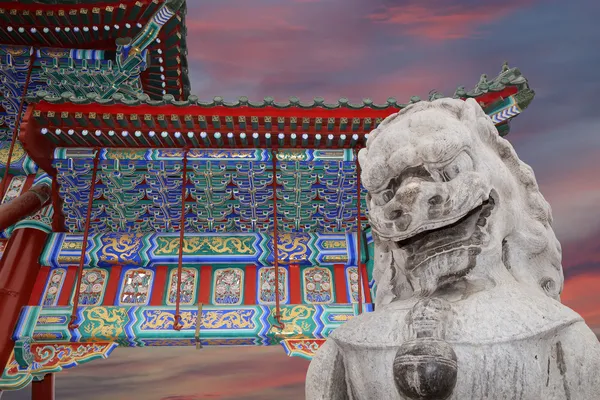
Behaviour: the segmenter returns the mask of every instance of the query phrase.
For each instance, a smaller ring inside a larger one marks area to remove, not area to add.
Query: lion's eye
[[[383,200],[387,203],[392,200],[392,199],[394,196],[391,190],[385,190],[381,195]]]
[[[467,171],[472,171],[474,167],[471,157],[466,153],[462,152],[448,165],[442,169],[442,175],[445,181],[453,180],[459,173]]]
[[[378,206],[383,206],[389,202],[394,197],[394,193],[389,189],[388,189],[381,192],[373,195],[372,198],[373,202]]]

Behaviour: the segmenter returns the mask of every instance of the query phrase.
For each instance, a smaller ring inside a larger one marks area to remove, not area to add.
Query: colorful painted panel
[[[14,353],[10,357],[6,367],[0,376],[0,390],[17,390],[25,388],[35,378],[42,379],[47,373],[54,373],[98,359],[106,359],[117,346],[116,343],[109,342],[105,343],[62,343],[58,344],[44,343],[31,343],[28,351],[30,354],[30,365],[26,366],[22,366],[18,363]]]
[[[275,304],[277,291],[276,288],[276,275],[274,267],[263,267],[259,269],[258,286],[258,302],[261,304]],[[288,296],[289,290],[289,286],[288,273],[287,269],[283,267],[278,267],[279,279],[278,289],[279,297],[280,304],[286,304],[289,300]]]
[[[224,306],[204,305],[200,319],[198,319],[198,306],[182,306],[180,310],[182,329],[178,331],[173,329],[175,310],[174,306],[121,306],[79,307],[76,314],[79,326],[73,330],[68,329],[72,307],[50,307],[28,306],[23,308],[14,335],[15,340],[30,338],[35,342],[42,340],[50,340],[54,343],[64,343],[73,341],[90,342],[113,341],[122,346],[171,345],[194,345],[196,325],[200,321],[200,339],[204,345],[265,345],[276,344],[285,339],[324,339],[337,327],[354,317],[356,311],[354,306],[333,304],[325,305],[281,305],[281,320],[285,325],[283,330],[273,326],[275,307],[264,305],[242,306]]]
[[[7,240],[1,239],[0,240],[0,261],[4,253],[6,246],[8,242]]]
[[[216,305],[238,305],[242,303],[243,293],[244,271],[239,268],[222,268],[214,270],[212,303]]]
[[[99,157],[99,161],[116,160],[136,160],[153,161],[182,160],[184,153],[183,149],[174,148],[162,149],[148,148],[144,149],[118,148],[102,148]],[[272,152],[268,149],[211,149],[191,148],[187,156],[188,160],[203,161],[220,160],[231,161],[257,161],[268,162],[272,161]],[[336,161],[355,162],[355,157],[352,149],[283,149],[276,152],[277,161]],[[54,152],[54,159],[59,160],[92,158],[92,148],[71,148],[57,147]]]
[[[181,305],[191,305],[196,303],[198,282],[198,270],[195,268],[182,268],[181,273],[180,302]],[[177,291],[178,269],[175,268],[170,271],[168,286],[169,290],[166,304],[175,306],[177,297]]]
[[[11,201],[17,197],[22,193],[25,183],[28,177],[24,175],[17,175],[19,176],[8,177],[8,184],[6,192],[2,199],[1,198],[0,204],[6,203]],[[10,238],[11,234],[15,227],[14,225],[0,232],[0,239],[6,238]],[[2,142],[0,142],[0,159],[2,156]],[[0,164],[0,179],[2,176],[2,167]]]
[[[83,306],[93,306],[101,304],[108,279],[108,271],[103,269],[95,268],[83,269],[79,296],[79,304]],[[73,303],[75,292],[74,290],[71,300],[71,305]]]
[[[150,296],[151,287],[153,279],[153,271],[147,269],[143,269],[134,269],[126,270],[121,285],[121,289],[119,295],[119,305],[144,305],[148,303]]]
[[[41,305],[46,306],[56,306],[66,275],[66,269],[58,268],[59,269],[54,269],[50,272],[44,293],[41,301]],[[90,277],[88,276],[88,282]]]
[[[366,267],[367,275],[369,282],[368,286],[370,291],[371,298],[375,300],[376,288],[376,284],[375,280],[373,276],[374,270],[374,240],[372,234],[371,229],[368,229],[365,233],[366,242],[367,246],[368,254],[373,255],[369,257],[366,263]]]
[[[9,182],[7,191],[6,191],[1,203],[6,203],[11,201],[20,195],[27,179],[27,176],[23,175],[19,175],[21,176],[16,176],[9,178]]]
[[[317,267],[312,267],[303,269],[303,294],[305,303],[314,304],[321,304],[333,302],[333,286],[332,282],[333,280],[331,271],[327,268]]]
[[[150,234],[113,232],[93,234],[89,235],[85,262],[86,266],[107,267],[113,265],[134,265],[142,267],[152,267],[160,265],[171,266],[178,265],[179,233],[154,233]],[[228,234],[206,233],[186,233],[183,243],[183,266],[195,266],[201,264],[215,265],[250,264],[273,266],[272,236],[261,233],[232,233]],[[328,266],[336,264],[356,265],[356,234],[351,233],[329,234],[309,233],[285,233],[278,236],[279,261],[283,264],[317,265]],[[79,262],[83,238],[82,234],[64,233],[51,233],[41,257],[41,264],[56,267],[66,267]],[[367,250],[361,252],[363,261],[367,259]]]
[[[313,358],[317,350],[325,343],[326,339],[286,339],[281,341],[281,345],[282,345],[287,355],[291,357],[296,356],[309,360]]]
[[[14,225],[14,229],[24,228],[28,228],[37,229],[49,233],[52,231],[52,223],[54,211],[54,207],[50,204],[40,210],[34,214],[26,217],[18,222]]]
[[[357,267],[346,267],[346,273],[347,289],[349,296],[348,300],[354,303],[358,303],[359,283],[359,279],[358,281],[359,276]],[[362,302],[365,302],[365,294],[364,287],[369,283],[362,281],[362,292],[361,294],[362,298]]]

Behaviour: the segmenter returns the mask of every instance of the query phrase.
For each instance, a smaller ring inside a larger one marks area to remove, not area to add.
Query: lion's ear
[[[472,98],[467,98],[464,102],[461,113],[460,120],[466,122],[471,122],[475,123],[479,117],[486,117],[487,115],[483,110],[476,100]]]
[[[368,151],[366,148],[362,148],[358,153],[358,160],[361,167],[364,167],[365,163],[366,165]]]

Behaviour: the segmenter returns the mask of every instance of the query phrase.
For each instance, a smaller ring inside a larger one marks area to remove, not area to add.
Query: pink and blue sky
[[[193,93],[206,100],[218,95],[230,100],[243,95],[257,101],[268,95],[282,101],[293,95],[306,101],[318,96],[332,102],[343,96],[355,101],[368,97],[379,103],[392,96],[405,103],[413,94],[425,98],[432,88],[450,96],[458,85],[473,87],[483,72],[495,77],[505,60],[521,69],[537,96],[525,113],[513,121],[509,137],[521,158],[533,167],[543,194],[553,207],[555,231],[563,246],[566,283],[562,301],[579,312],[599,335],[600,329],[600,115],[598,108],[600,51],[599,1],[593,0],[495,0],[188,0],[188,56]],[[109,360],[95,362],[57,375],[57,399],[138,399],[161,400],[226,399],[303,399],[307,360],[287,358],[280,347],[190,350],[186,349],[117,349]],[[2,397],[11,400],[30,398],[27,390]]]

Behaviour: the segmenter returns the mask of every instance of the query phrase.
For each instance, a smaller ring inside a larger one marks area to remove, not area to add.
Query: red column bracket
[[[179,248],[178,260],[177,281],[176,310],[175,312],[173,329],[178,331],[182,329],[182,325],[180,323],[181,319],[180,310],[181,284],[182,267],[183,247],[185,228],[185,206],[186,194],[187,172],[187,157],[189,148],[184,148],[183,160],[182,183],[182,188],[181,192],[182,198],[181,204],[182,208],[181,213],[180,227]]]
[[[39,257],[43,250],[48,234],[43,231],[32,228],[22,228],[14,231],[7,245],[0,264],[0,365],[6,365],[14,344],[12,336],[23,306],[26,306],[33,293],[40,270]]]
[[[55,400],[55,377],[53,373],[45,375],[43,379],[38,381],[33,380],[31,388],[31,396],[32,400]]]
[[[150,306],[161,306],[165,304],[164,299],[165,292],[167,292],[167,300],[169,288],[167,287],[168,277],[170,272],[168,266],[156,266],[155,269],[155,274],[153,286],[152,293],[150,300]]]
[[[288,267],[289,278],[290,292],[289,296],[291,304],[302,304],[303,300],[302,289],[302,285],[301,268],[299,264],[289,264]]]
[[[200,266],[200,280],[198,294],[198,302],[205,304],[212,304],[211,294],[212,272],[212,266]]]
[[[103,306],[109,306],[118,305],[119,303],[120,281],[122,269],[122,265],[113,265],[111,267],[107,285],[104,293]]]
[[[348,300],[348,292],[346,286],[346,266],[343,264],[334,264],[334,270],[335,292],[335,303],[346,303]]]
[[[250,264],[245,267],[244,278],[245,278],[244,291],[244,305],[252,305],[256,304],[257,290],[257,268],[255,264]]]
[[[93,161],[93,165],[91,182],[84,231],[80,261],[78,268],[77,281],[75,289],[75,295],[73,301],[73,308],[68,328],[71,330],[77,329],[79,325],[74,323],[77,317],[76,316],[79,300],[80,288],[83,272],[83,264],[84,264],[87,247],[90,223],[94,197],[99,159],[100,149],[95,148],[95,156]]]

